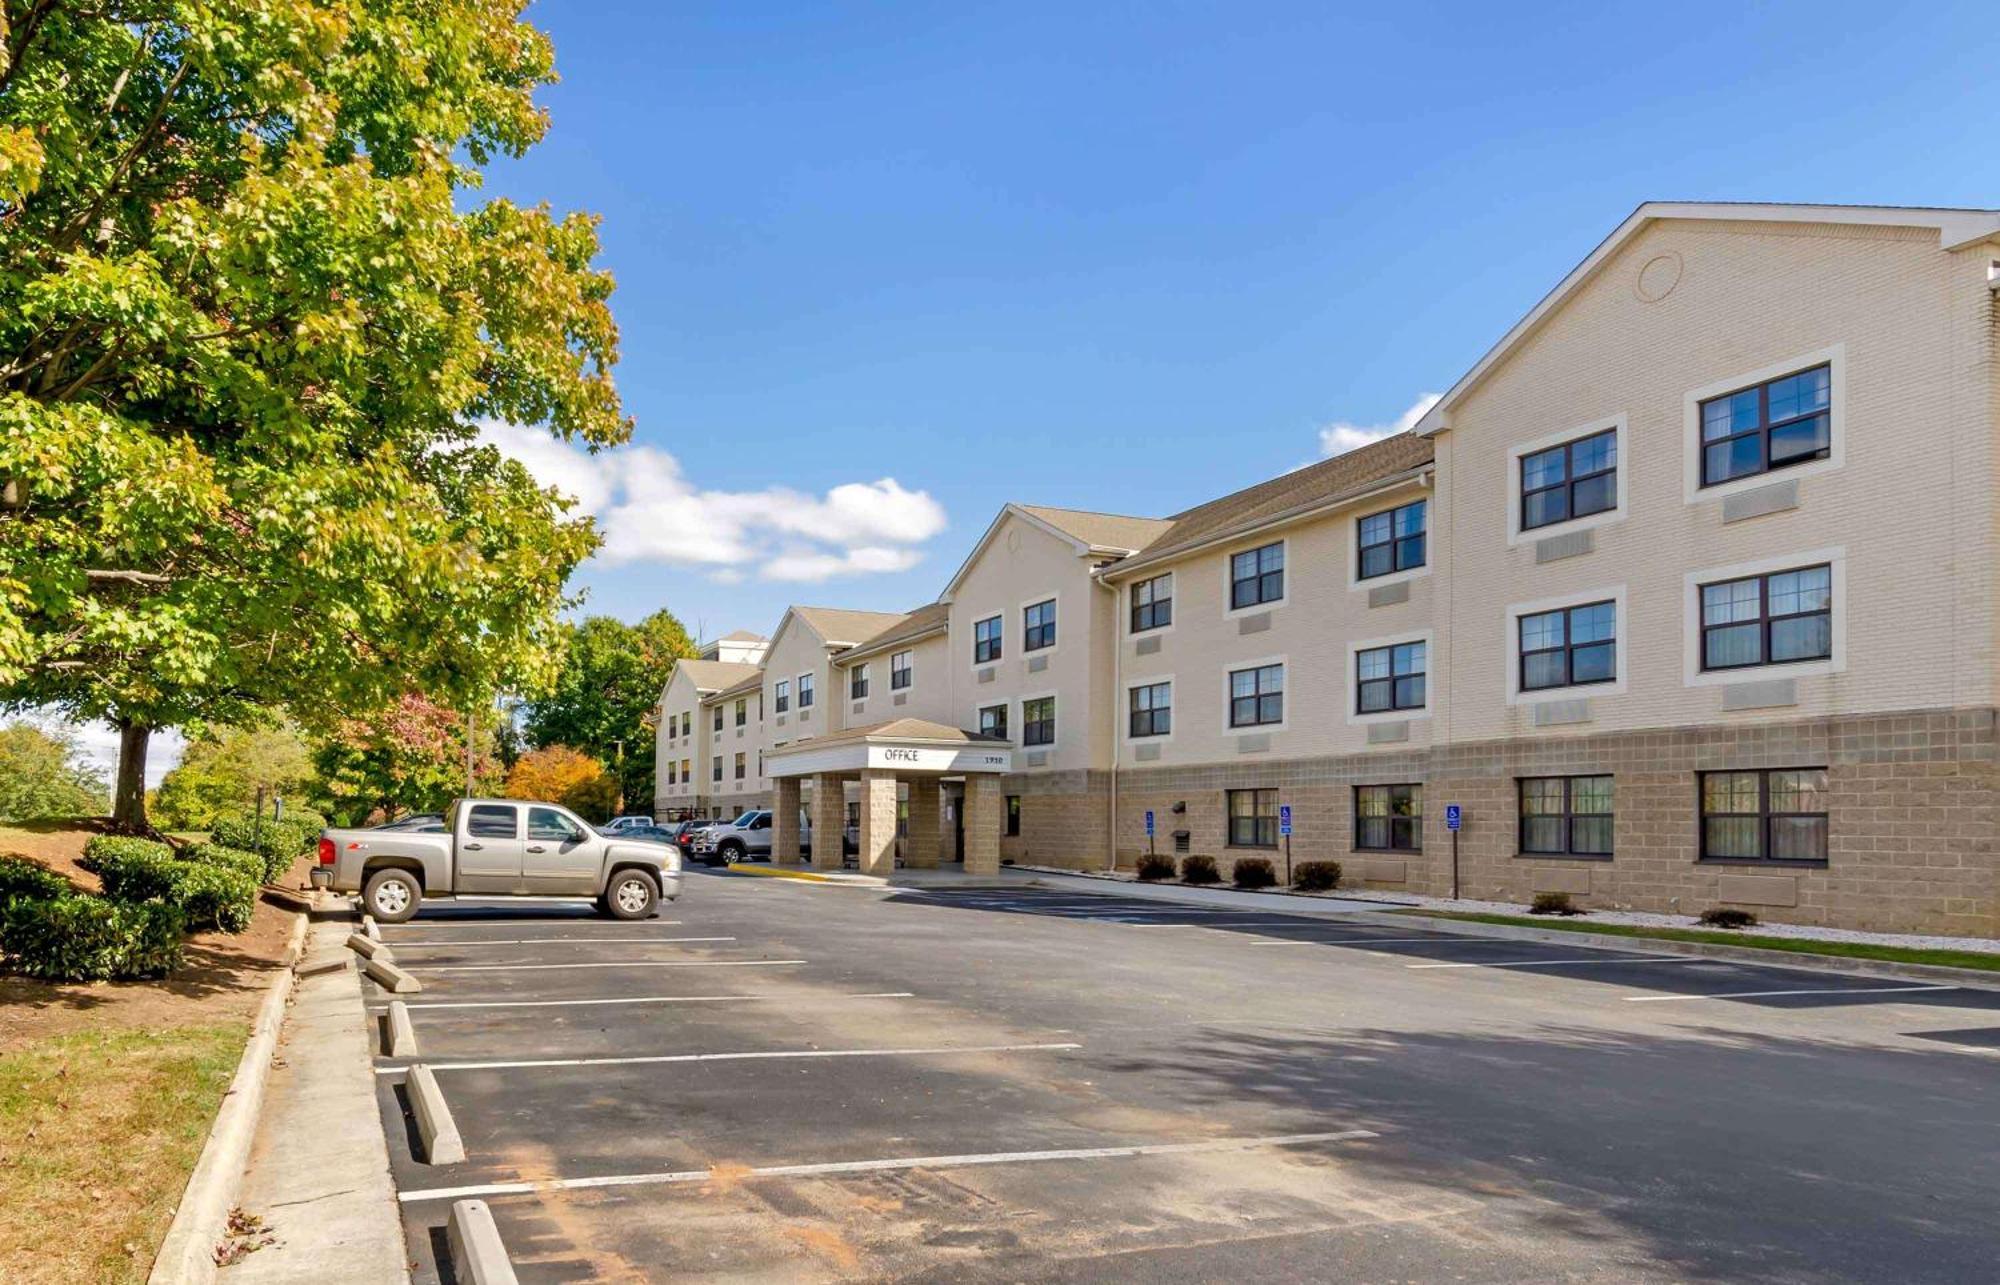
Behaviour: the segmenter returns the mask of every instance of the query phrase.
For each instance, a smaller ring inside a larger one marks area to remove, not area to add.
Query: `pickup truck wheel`
[[[729,840],[722,843],[718,849],[718,854],[724,865],[732,865],[744,859],[745,847],[740,841]]]
[[[613,918],[621,920],[636,920],[648,918],[653,911],[658,894],[657,886],[647,874],[635,870],[624,870],[614,874],[603,899],[605,909]]]
[[[377,872],[368,879],[363,892],[363,904],[379,923],[405,923],[416,914],[421,898],[421,886],[415,876],[404,870],[390,869]]]

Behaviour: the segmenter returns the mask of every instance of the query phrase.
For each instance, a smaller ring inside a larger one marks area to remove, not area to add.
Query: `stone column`
[[[815,776],[811,814],[812,836],[812,865],[816,870],[839,870],[843,863],[844,797],[842,780],[838,775],[821,773]]]
[[[897,777],[892,771],[862,771],[860,780],[859,835],[859,863],[862,874],[886,877],[893,873],[895,861],[897,818]]]
[[[916,777],[911,779],[909,789],[909,845],[906,864],[912,868],[937,868],[940,863],[941,835],[941,802],[942,784],[934,778]]]
[[[774,780],[773,827],[773,863],[784,865],[797,865],[801,863],[800,846],[800,817],[801,783],[798,777],[781,777]]]
[[[990,775],[970,774],[965,778],[964,807],[964,868],[967,875],[996,875],[999,868],[1002,815],[1002,802],[999,779]]]

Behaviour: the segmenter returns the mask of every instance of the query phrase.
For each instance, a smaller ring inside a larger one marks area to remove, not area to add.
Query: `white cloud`
[[[1442,397],[1436,393],[1424,393],[1390,425],[1362,425],[1341,421],[1322,427],[1319,431],[1320,449],[1322,458],[1340,455],[1397,433],[1409,431]]]
[[[522,463],[540,482],[576,499],[577,510],[596,517],[604,543],[595,558],[604,565],[653,562],[706,568],[717,583],[739,583],[751,567],[767,580],[804,581],[906,570],[922,559],[920,545],[946,529],[946,513],[927,492],[907,490],[893,478],[839,484],[819,497],[779,485],[755,491],[708,490],[694,485],[673,455],[653,446],[631,445],[595,453],[563,443],[541,430],[490,422],[480,427],[480,440]]]
[[[36,722],[54,733],[65,733],[73,738],[79,757],[88,761],[102,776],[108,786],[115,784],[120,746],[120,734],[116,728],[104,721],[76,723],[51,715],[31,716],[29,720]],[[164,777],[180,761],[186,742],[181,733],[172,729],[155,730],[149,740],[146,776],[146,788],[156,788]]]

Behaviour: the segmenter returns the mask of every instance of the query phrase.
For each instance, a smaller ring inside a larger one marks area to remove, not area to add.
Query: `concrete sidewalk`
[[[351,964],[334,971],[300,977],[282,1035],[239,1204],[245,1212],[262,1218],[277,1241],[222,1269],[217,1279],[237,1285],[267,1282],[407,1282],[408,1257],[377,1108],[371,1050],[358,975]],[[306,960],[331,952],[348,955],[342,943],[354,926],[344,914],[320,917],[309,932]]]

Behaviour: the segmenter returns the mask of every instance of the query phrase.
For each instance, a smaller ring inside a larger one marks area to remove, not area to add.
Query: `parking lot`
[[[463,1163],[425,1164],[402,1089],[409,1058],[377,1058],[378,1098],[419,1280],[440,1280],[444,1225],[453,1198],[487,1199],[521,1279],[891,1279],[1210,1280],[1222,1276],[1375,1280],[1990,1280],[1999,1242],[1999,993],[1674,956],[1496,941],[1338,920],[1022,888],[923,893],[691,872],[685,897],[649,923],[617,923],[569,905],[439,906],[383,935],[424,990],[407,1000],[423,1063],[433,1068],[467,1147]]]

